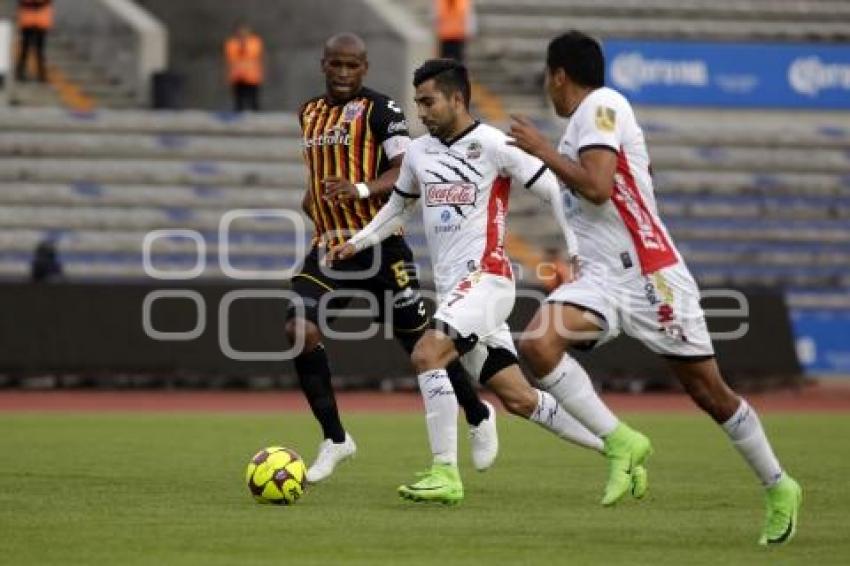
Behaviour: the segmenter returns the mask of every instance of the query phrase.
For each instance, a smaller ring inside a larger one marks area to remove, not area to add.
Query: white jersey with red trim
[[[618,158],[612,197],[601,205],[597,205],[583,198],[574,190],[564,192],[568,220],[578,239],[580,253],[583,258],[605,266],[617,273],[638,267],[644,275],[681,262],[681,258],[658,214],[650,168],[650,161],[643,133],[637,122],[631,105],[621,94],[607,87],[602,87],[590,93],[576,109],[559,144],[559,152],[577,162],[582,151],[593,148],[609,148],[617,154]]]
[[[540,160],[506,143],[509,138],[499,129],[477,122],[449,143],[428,135],[416,139],[408,147],[396,186],[397,191],[407,197],[420,197],[424,223],[438,294],[443,295],[472,270],[513,279],[512,268],[504,249],[509,196],[512,178],[530,188],[545,173],[551,174]]]

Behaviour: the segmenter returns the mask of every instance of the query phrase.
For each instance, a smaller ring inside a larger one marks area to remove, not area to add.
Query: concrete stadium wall
[[[403,16],[385,0],[289,0],[282,2],[263,0],[244,0],[225,2],[218,0],[137,0],[167,25],[170,33],[170,69],[182,77],[182,106],[212,110],[230,110],[232,103],[224,72],[223,43],[237,23],[244,21],[253,27],[266,42],[266,82],[261,96],[264,110],[296,110],[305,99],[323,92],[324,84],[319,67],[323,42],[332,34],[343,31],[353,31],[363,36],[369,47],[370,69],[367,84],[396,98],[404,104],[412,97],[407,86],[413,78],[409,74],[410,60],[422,58],[432,52],[430,36],[417,36],[417,46],[411,50],[409,38],[402,35],[407,26]]]
[[[190,299],[162,298],[149,304],[149,327],[159,332],[187,333],[198,327],[197,336],[184,335],[184,339],[154,340],[143,328],[145,299],[151,292],[171,288],[153,283],[116,285],[90,284],[55,284],[41,285],[0,283],[0,372],[12,375],[37,375],[48,372],[105,375],[107,381],[116,374],[143,373],[173,377],[183,375],[200,376],[200,381],[225,376],[235,379],[266,374],[294,376],[294,370],[290,361],[234,360],[223,353],[221,346],[222,299],[232,291],[247,289],[278,290],[267,283],[234,285],[218,283],[188,285],[202,304],[201,309]],[[795,352],[788,315],[781,293],[775,292],[748,293],[749,315],[746,319],[709,317],[712,332],[727,332],[746,321],[750,331],[741,339],[715,342],[721,367],[729,380],[770,380],[802,374]],[[384,379],[409,378],[414,374],[402,349],[383,336],[383,330],[377,336],[353,341],[326,340],[335,375],[348,377],[354,385],[378,386]],[[595,378],[609,386],[628,387],[636,381],[646,386],[669,387],[672,383],[665,362],[631,339],[620,338],[591,355],[576,354]],[[232,301],[227,309],[229,324],[227,343],[235,350],[246,352],[272,352],[287,349],[282,327],[287,303],[279,299],[243,299]],[[539,304],[532,299],[520,297],[510,321],[513,329],[523,329]],[[341,320],[332,326],[335,330],[363,330],[370,321]],[[727,309],[733,306],[723,299],[705,299],[702,306],[707,309]],[[199,311],[205,323],[199,324]]]

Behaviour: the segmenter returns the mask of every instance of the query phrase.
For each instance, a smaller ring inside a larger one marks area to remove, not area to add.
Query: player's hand
[[[340,177],[331,176],[323,179],[322,182],[324,186],[324,198],[328,201],[345,201],[354,200],[359,198],[357,188],[349,181]]]
[[[324,257],[324,261],[327,266],[337,261],[348,259],[356,254],[356,249],[354,245],[349,242],[345,242],[345,243],[334,246],[328,251]]]
[[[534,156],[540,157],[551,145],[549,141],[532,122],[528,117],[517,115],[511,115],[513,122],[510,127],[508,134],[512,139],[507,142],[509,145],[513,145]]]

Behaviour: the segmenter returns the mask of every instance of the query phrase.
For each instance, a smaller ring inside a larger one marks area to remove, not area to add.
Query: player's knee
[[[312,322],[306,319],[300,318],[292,318],[285,323],[284,332],[289,343],[296,349],[298,354],[314,350],[321,342],[322,336],[317,326]]]
[[[437,360],[436,349],[428,337],[423,337],[415,345],[411,354],[411,362],[418,374],[438,367]]]
[[[417,372],[420,373],[434,369],[443,368],[452,361],[452,355],[453,347],[448,338],[436,333],[429,331],[424,334],[416,343],[411,354],[411,362]]]

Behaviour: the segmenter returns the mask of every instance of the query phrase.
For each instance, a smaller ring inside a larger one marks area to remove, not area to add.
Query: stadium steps
[[[850,3],[834,0],[813,0],[805,2],[793,0],[538,0],[477,0],[478,36],[470,42],[468,60],[473,76],[491,92],[500,97],[509,111],[540,115],[552,115],[542,95],[542,76],[545,47],[551,37],[568,29],[579,29],[603,39],[610,38],[799,42],[846,42],[850,37]]]
[[[290,114],[243,116],[197,112],[98,111],[74,112],[58,109],[1,109],[0,122],[0,275],[25,278],[33,247],[45,239],[54,240],[70,278],[111,279],[143,277],[142,246],[146,232],[157,229],[192,229],[201,233],[206,245],[207,277],[220,276],[218,233],[223,215],[236,208],[284,208],[299,213],[305,174],[299,155],[297,120]],[[732,118],[721,120],[693,113],[690,128],[686,114],[650,113],[647,130],[657,176],[659,204],[675,237],[693,260],[696,274],[705,281],[777,281],[809,290],[843,288],[850,241],[847,123],[803,118],[783,127],[779,119],[743,123]],[[246,269],[279,269],[296,262],[299,241],[291,226],[281,219],[242,218],[231,225],[228,256],[234,265]],[[540,245],[560,242],[548,209],[524,190],[515,190],[511,197],[511,229]],[[184,237],[159,238],[152,250],[153,264],[162,269],[190,269],[198,258],[194,243]],[[416,221],[407,232],[426,282],[431,278],[422,226]],[[724,144],[746,131],[747,140],[734,147]],[[764,267],[763,278],[741,266]]]
[[[243,137],[235,139],[219,136],[190,136],[178,134],[134,134],[130,133],[93,135],[85,133],[4,131],[0,133],[0,154],[21,157],[82,158],[103,157],[107,158],[192,159],[237,160],[245,162],[301,162],[301,145],[297,139],[284,139],[270,144],[267,137]]]
[[[741,20],[778,21],[831,21],[837,16],[850,21],[850,4],[837,0],[808,0],[804,2],[796,0],[590,0],[478,0],[477,5],[484,8],[491,14],[515,14],[548,16],[560,10],[571,15],[620,16],[658,18],[682,17]]]
[[[88,110],[94,108],[132,108],[138,105],[131,91],[75,50],[71,39],[62,35],[61,30],[54,30],[50,35],[47,42],[46,57],[48,68],[48,82],[44,84],[31,82],[21,83],[16,86],[12,99],[12,104],[30,107],[60,107]]]
[[[270,186],[285,182],[294,184],[303,179],[304,169],[302,164],[290,163],[254,163],[239,161],[152,159],[105,158],[99,159],[47,158],[42,159],[32,158],[0,157],[0,181],[37,182],[69,182],[182,185],[225,185]]]
[[[70,184],[56,183],[0,183],[0,205],[77,206],[144,206],[208,208],[219,209],[226,207],[239,208],[276,207],[297,209],[301,206],[302,193],[300,188],[225,186],[214,187],[205,185],[190,186],[101,184],[80,182]]]
[[[204,135],[220,135],[235,138],[245,135],[253,137],[268,136],[271,143],[301,136],[297,117],[292,114],[277,113],[259,114],[250,113],[238,114],[226,112],[218,113],[195,111],[100,110],[85,112],[72,111],[60,108],[31,109],[27,108],[0,108],[0,131],[103,133],[121,134],[130,133]]]
[[[827,41],[846,41],[850,36],[847,19],[838,22],[834,19],[815,21],[778,21],[694,18],[629,17],[621,13],[615,16],[595,15],[573,15],[566,8],[546,15],[528,15],[520,11],[510,14],[491,14],[485,11],[486,2],[481,5],[482,14],[478,17],[482,32],[481,38],[475,45],[476,55],[484,57],[495,57],[508,53],[513,59],[538,60],[550,37],[569,29],[579,29],[596,36],[626,38],[730,40],[741,41],[809,41],[816,39]]]
[[[228,212],[244,209],[276,209],[295,214],[286,218],[240,216],[227,225],[228,257],[235,266],[254,270],[277,269],[297,261],[299,247],[307,242],[313,229],[300,210],[305,178],[297,119],[289,114],[240,115],[202,112],[153,112],[133,110],[71,111],[59,108],[13,108],[0,110],[0,276],[26,278],[34,248],[42,241],[54,242],[68,277],[75,279],[120,279],[144,277],[142,253],[145,236],[152,230],[192,230],[202,234],[207,262],[203,277],[221,277],[219,231]],[[162,269],[191,269],[197,260],[197,243],[183,235],[175,234],[157,238],[150,251],[153,264]],[[408,239],[421,261],[428,258],[420,221],[409,226]]]

